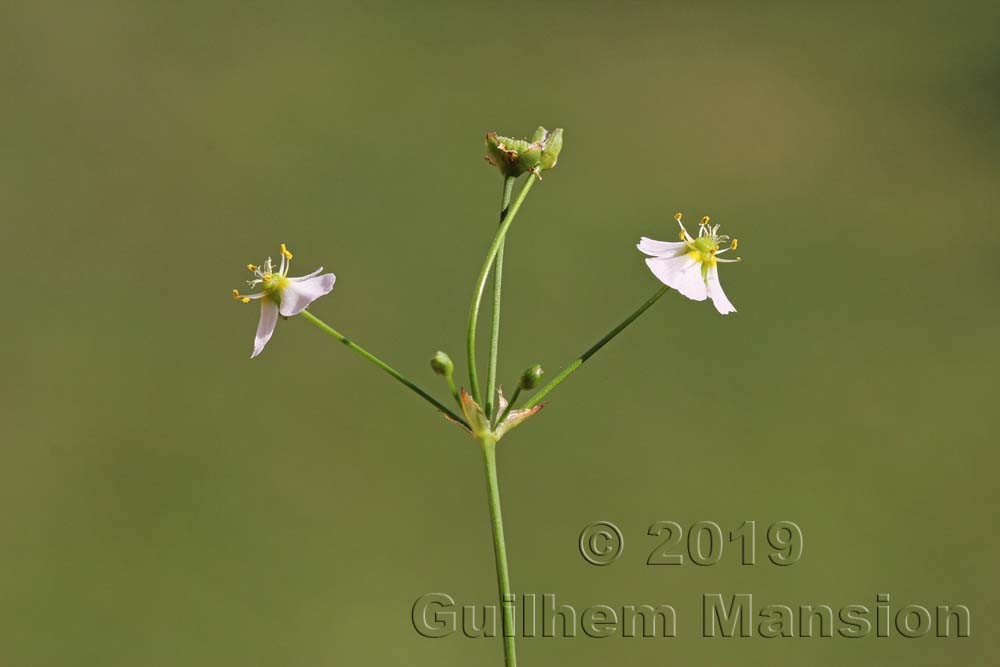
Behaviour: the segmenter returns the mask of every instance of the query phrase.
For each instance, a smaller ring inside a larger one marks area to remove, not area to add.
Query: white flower
[[[279,314],[285,317],[297,315],[310,305],[315,300],[331,291],[337,278],[331,273],[322,274],[322,267],[308,275],[299,277],[287,277],[288,269],[293,255],[282,242],[281,247],[281,260],[279,268],[275,272],[270,256],[262,266],[247,265],[247,269],[254,273],[254,279],[247,283],[252,287],[261,286],[263,292],[245,295],[234,289],[233,298],[246,304],[253,300],[261,300],[261,313],[251,358],[258,356],[272,336]]]
[[[719,225],[710,226],[708,216],[702,218],[697,239],[690,236],[681,221],[682,216],[679,212],[675,217],[681,227],[680,242],[664,242],[642,237],[637,245],[638,249],[651,257],[645,260],[651,271],[661,282],[693,300],[700,301],[710,298],[720,314],[726,314],[737,311],[723,292],[719,279],[717,263],[737,262],[741,259],[722,259],[717,256],[737,247],[739,242],[734,238],[727,248],[720,250],[720,244],[730,241],[728,236],[718,234]]]

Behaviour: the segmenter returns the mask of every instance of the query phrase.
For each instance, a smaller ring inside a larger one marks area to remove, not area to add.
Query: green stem
[[[504,421],[514,406],[522,390],[519,382],[506,407],[502,413],[494,422],[494,428]]]
[[[468,429],[468,425],[465,420],[453,412],[399,372],[389,365],[328,325],[307,310],[303,310],[300,314],[315,326],[333,337],[358,354],[384,371],[410,389],[450,418]]]
[[[502,240],[496,256],[494,275],[494,286],[491,333],[487,374],[487,390],[484,411],[488,419],[492,418],[493,412],[496,376],[498,357],[502,286],[502,282],[505,240]],[[500,217],[499,223],[502,224],[509,208],[515,177],[507,176],[504,180]]]
[[[533,395],[523,408],[527,409],[533,407],[539,403],[543,398],[605,345],[626,328],[636,319],[652,306],[659,298],[669,290],[668,286],[663,286],[650,298],[635,311],[576,359],[543,388]]]
[[[461,408],[461,400],[459,392],[455,384],[453,376],[450,372],[446,378],[447,383],[451,394],[459,407]]]
[[[481,400],[475,354],[475,341],[479,310],[486,283],[490,270],[508,231],[527,195],[538,178],[536,173],[532,173],[529,177],[499,228],[487,255],[479,275],[473,295],[473,299],[470,310],[467,334],[467,343],[470,389],[473,398],[476,402],[481,404]]]
[[[516,661],[514,615],[514,597],[511,590],[507,560],[496,466],[496,458],[495,453],[496,443],[488,434],[481,438],[485,468],[491,525],[492,529],[498,587],[502,616],[505,667],[516,667]]]

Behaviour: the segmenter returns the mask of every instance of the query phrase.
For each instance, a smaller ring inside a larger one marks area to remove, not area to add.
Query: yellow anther
[[[293,254],[287,249],[286,244],[282,243],[281,246],[281,253],[285,258],[286,260],[290,260],[293,258]]]
[[[679,239],[682,241],[686,240],[685,237],[685,231],[683,230],[682,229],[679,233]]]
[[[252,300],[247,297],[240,294],[237,289],[233,289],[232,294],[234,299],[243,303],[248,303]]]
[[[733,238],[731,242],[730,247],[731,249],[736,250],[738,247],[738,239]]]
[[[246,267],[249,271],[255,272],[256,271],[258,267],[255,265],[251,264],[247,264]]]
[[[679,212],[674,215],[675,220],[680,221],[681,221],[682,217],[682,213]]]
[[[703,225],[708,225],[710,221],[710,220],[709,216],[705,216],[701,219],[700,224]]]

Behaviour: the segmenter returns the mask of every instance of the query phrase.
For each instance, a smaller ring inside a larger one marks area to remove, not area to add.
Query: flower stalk
[[[303,310],[300,314],[312,324],[337,340],[388,374],[425,400],[431,404],[450,419],[468,430],[469,426],[466,421],[391,366],[322,321],[307,310]]]
[[[546,385],[532,396],[525,405],[523,409],[529,409],[539,404],[542,399],[602,348],[625,329],[634,321],[644,313],[671,288],[664,286],[638,308],[570,364]]]
[[[538,174],[533,172],[528,178],[499,228],[495,236],[476,282],[468,320],[467,337],[468,372],[472,397],[477,403],[481,402],[478,373],[476,367],[476,331],[480,307],[488,276],[501,246],[509,229],[533,185],[538,179]]]
[[[494,415],[494,396],[499,350],[499,337],[501,306],[503,266],[505,243],[503,238],[497,252],[494,273],[494,285],[491,332],[487,373],[487,383],[486,402],[484,408],[487,418],[492,419]],[[514,184],[516,177],[512,176],[505,176],[504,181],[499,223],[502,224],[508,212]]]

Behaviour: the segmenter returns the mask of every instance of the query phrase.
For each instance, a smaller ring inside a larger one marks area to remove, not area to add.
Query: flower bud
[[[544,372],[541,366],[537,364],[528,368],[523,372],[519,382],[520,389],[527,390],[536,388],[541,382]]]
[[[438,351],[431,360],[430,364],[434,372],[439,375],[446,377],[450,377],[453,373],[454,369],[453,363],[449,356],[443,351]]]

